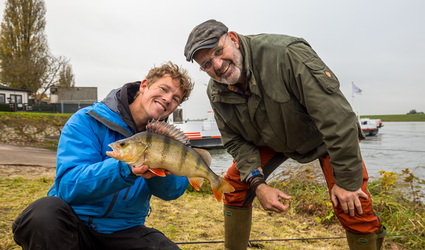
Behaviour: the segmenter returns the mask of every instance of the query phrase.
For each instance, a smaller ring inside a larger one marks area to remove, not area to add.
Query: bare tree
[[[74,87],[75,85],[74,75],[73,74],[72,67],[69,63],[69,61],[68,61],[62,65],[61,70],[59,74],[58,86],[60,87],[64,87],[68,88],[70,87]]]
[[[55,57],[51,55],[48,58],[48,62],[46,66],[46,72],[41,80],[42,84],[38,91],[37,97],[42,97],[49,92],[50,88],[54,86],[67,87],[72,87],[75,85],[74,81],[74,77],[71,66],[68,59],[63,56]]]
[[[1,24],[0,43],[0,64],[1,68],[0,75],[0,81],[8,86],[18,88],[29,90],[35,95],[38,90],[43,84],[43,79],[46,73],[49,62],[49,56],[48,47],[44,31],[46,22],[45,19],[46,8],[43,0],[7,0],[5,7],[3,21]]]

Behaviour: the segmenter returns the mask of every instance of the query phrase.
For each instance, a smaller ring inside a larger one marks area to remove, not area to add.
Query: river
[[[368,170],[370,177],[379,177],[379,171],[384,170],[390,172],[402,173],[401,170],[408,169],[416,176],[425,180],[425,122],[384,122],[384,127],[382,127],[377,135],[373,136],[369,136],[364,140],[360,144],[362,155]],[[212,170],[219,174],[225,172],[232,162],[232,157],[223,149],[211,149],[210,152],[212,156]],[[294,164],[294,162],[289,162],[283,164]]]

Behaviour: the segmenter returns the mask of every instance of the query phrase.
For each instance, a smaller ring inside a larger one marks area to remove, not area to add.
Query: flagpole
[[[353,81],[352,83],[352,98],[353,106],[355,106],[355,86]],[[356,115],[359,121],[360,121],[360,114],[359,107],[360,107],[358,103],[357,106],[357,110]]]

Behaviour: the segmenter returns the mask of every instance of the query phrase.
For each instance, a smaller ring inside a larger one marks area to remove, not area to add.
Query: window
[[[22,95],[16,95],[16,103],[21,104],[22,104]]]
[[[0,103],[6,103],[6,101],[5,94],[0,94]]]
[[[17,95],[11,94],[10,97],[10,103],[16,103],[21,104],[22,102],[22,95]]]

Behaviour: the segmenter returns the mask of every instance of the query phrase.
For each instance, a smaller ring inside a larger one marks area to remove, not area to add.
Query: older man
[[[292,197],[279,190],[267,185],[265,181],[267,176],[289,157],[303,164],[319,159],[329,190],[335,213],[346,231],[348,243],[351,249],[377,249],[381,247],[385,231],[379,219],[373,212],[371,199],[367,190],[368,174],[363,162],[358,142],[363,136],[355,114],[339,88],[339,80],[304,39],[285,35],[267,34],[251,35],[247,36],[232,32],[222,23],[215,20],[208,20],[196,26],[189,35],[184,51],[187,61],[195,61],[200,65],[200,69],[211,77],[207,91],[224,144],[228,151],[236,161],[227,171],[225,179],[235,187],[236,191],[225,196],[224,214],[225,218],[225,249],[245,249],[249,238],[251,221],[251,203],[256,194],[264,209],[280,213],[289,207],[281,201]]]

